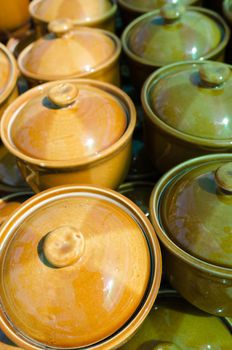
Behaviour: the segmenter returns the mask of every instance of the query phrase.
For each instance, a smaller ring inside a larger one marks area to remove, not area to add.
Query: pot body
[[[52,187],[69,184],[92,184],[114,189],[116,189],[124,180],[129,170],[132,151],[132,134],[128,141],[118,150],[117,150],[109,156],[98,161],[80,167],[67,169],[50,168],[40,167],[36,165],[30,164],[22,160],[18,159],[18,165],[26,181],[33,190],[35,192],[39,192]]]
[[[188,301],[200,309],[216,316],[225,316],[232,317],[232,301],[231,297],[232,281],[232,277],[217,275],[208,270],[202,270],[192,266],[176,256],[165,248],[165,257],[167,273],[170,282],[175,289]]]
[[[29,4],[29,0],[1,0],[0,5],[0,31],[13,31],[27,24],[29,20],[29,13],[28,8]]]

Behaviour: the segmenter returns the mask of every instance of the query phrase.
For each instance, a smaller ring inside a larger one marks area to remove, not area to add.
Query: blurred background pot
[[[117,9],[117,5],[112,0],[68,0],[70,1],[62,0],[35,0],[30,3],[29,10],[35,25],[36,31],[38,37],[44,35],[47,31],[47,27],[50,21],[66,18],[70,19],[75,26],[86,26],[99,28],[115,32],[115,17]]]
[[[128,172],[131,158],[132,140],[132,135],[136,122],[136,113],[134,105],[128,96],[121,90],[109,84],[84,79],[49,83],[42,85],[30,90],[22,95],[13,103],[7,109],[2,120],[1,127],[2,139],[9,151],[18,158],[18,164],[25,179],[36,193],[47,188],[64,184],[81,183],[89,183],[116,189],[122,183]]]
[[[123,49],[128,59],[131,72],[131,78],[134,84],[140,89],[145,80],[155,69],[178,61],[210,59],[214,60],[223,61],[225,49],[230,37],[230,31],[226,23],[217,13],[197,7],[189,7],[185,8],[179,4],[168,4],[158,10],[151,12],[139,17],[128,26],[123,33],[122,38]]]
[[[15,343],[23,348],[32,350],[44,348],[49,349],[59,348],[76,349],[85,347],[89,349],[115,349],[127,341],[141,324],[151,309],[158,292],[161,275],[161,257],[159,244],[151,224],[139,208],[123,196],[113,191],[89,186],[66,186],[51,189],[33,197],[23,204],[1,228],[0,239],[1,246],[0,255],[1,296],[0,325],[6,335]]]
[[[170,282],[175,289],[192,304],[206,312],[220,316],[232,316],[232,297],[231,293],[232,283],[232,222],[231,218],[232,208],[232,155],[227,154],[210,155],[193,159],[183,163],[169,171],[159,180],[152,193],[150,204],[150,217],[156,232],[165,249],[165,257],[167,272]]]
[[[157,71],[149,77],[144,85],[142,93],[142,102],[145,113],[144,128],[147,149],[155,167],[162,173],[185,160],[198,156],[210,153],[231,152],[232,148],[231,138],[232,132],[232,120],[231,116],[232,104],[232,81],[231,66],[221,63],[206,61],[188,61],[167,66]]]
[[[79,78],[89,78],[103,81],[118,85],[120,84],[119,69],[119,65],[118,61],[121,50],[121,45],[119,39],[112,33],[93,28],[83,27],[79,27],[74,29],[72,23],[68,19],[52,21],[49,25],[50,33],[32,43],[21,52],[18,58],[18,64],[21,72],[31,86],[40,84],[44,82],[64,79]]]
[[[224,0],[223,3],[223,12],[225,17],[228,21],[231,26],[232,24],[232,1],[230,0]]]

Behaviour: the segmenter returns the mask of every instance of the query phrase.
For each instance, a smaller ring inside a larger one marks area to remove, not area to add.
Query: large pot
[[[210,155],[193,159],[183,163],[166,173],[159,181],[152,192],[150,204],[150,217],[156,232],[165,249],[165,259],[167,272],[171,285],[185,298],[192,304],[206,312],[220,316],[232,316],[232,297],[231,293],[232,283],[232,167],[232,155],[227,154]]]
[[[221,63],[205,61],[188,61],[167,66],[157,71],[149,77],[144,85],[142,93],[142,102],[145,113],[144,127],[145,135],[145,142],[150,156],[155,167],[162,173],[185,160],[198,156],[210,153],[216,153],[231,152],[232,148],[231,138],[232,132],[232,118],[230,117],[232,106],[232,79],[231,66]]]
[[[14,343],[27,350],[54,349],[77,349],[82,348],[108,350],[117,348],[128,340],[141,324],[149,312],[155,300],[159,287],[161,275],[161,255],[158,241],[149,220],[132,202],[116,192],[91,186],[65,186],[48,190],[33,197],[23,204],[2,227],[0,233],[0,262],[1,294],[0,325],[4,332]]]
[[[4,32],[4,33],[8,34],[12,32],[16,32],[18,30],[23,27],[28,27],[29,17],[29,9],[28,11],[29,4],[29,0],[1,0],[0,3],[0,31]]]
[[[146,79],[154,70],[171,63],[181,61],[203,59],[209,59],[223,61],[225,49],[230,37],[230,31],[226,23],[217,13],[198,7],[187,7],[186,9],[178,4],[169,4],[164,6],[159,10],[151,12],[139,17],[128,26],[123,33],[122,38],[123,49],[128,59],[132,78],[134,83],[139,89]]]
[[[25,179],[36,193],[47,188],[64,184],[85,183],[100,185],[111,188],[117,188],[124,179],[130,166],[132,142],[132,135],[136,122],[136,113],[134,105],[128,96],[121,90],[109,84],[84,79],[49,83],[42,85],[30,90],[22,95],[8,107],[2,119],[1,128],[2,140],[10,152],[18,158],[18,163]]]
[[[30,4],[29,8],[30,14],[34,22],[37,34],[38,37],[46,33],[49,22],[65,18],[69,18],[75,26],[86,26],[99,28],[115,32],[115,17],[117,9],[117,6],[114,1],[108,0],[74,0],[70,1],[62,0],[33,0]]]
[[[70,19],[52,21],[49,25],[49,29],[51,33],[46,35],[27,46],[20,54],[18,58],[18,64],[21,72],[31,86],[50,81],[77,78],[89,78],[103,81],[117,85],[120,85],[119,66],[119,57],[121,50],[121,45],[119,39],[113,34],[96,28],[80,27],[74,29]]]

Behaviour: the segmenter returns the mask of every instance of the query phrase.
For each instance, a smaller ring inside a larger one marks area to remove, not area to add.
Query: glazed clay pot
[[[30,14],[34,22],[37,35],[38,38],[46,33],[49,22],[60,19],[67,18],[71,20],[75,26],[85,26],[99,28],[114,32],[115,30],[115,16],[117,9],[117,5],[112,0],[68,0],[70,1],[62,0],[35,0],[30,3],[29,8]]]
[[[6,335],[19,346],[27,350],[52,349],[77,349],[82,348],[108,350],[117,348],[130,338],[145,319],[155,300],[159,287],[161,275],[161,257],[159,244],[152,226],[140,209],[122,195],[106,189],[88,186],[64,186],[45,191],[31,198],[16,211],[1,229],[0,236],[1,249],[0,254],[1,298],[0,325]]]
[[[210,153],[216,153],[231,152],[232,148],[231,140],[232,120],[230,116],[232,96],[232,81],[231,66],[221,63],[206,61],[189,61],[170,65],[158,70],[148,78],[144,85],[142,93],[142,102],[145,113],[144,128],[147,149],[155,167],[162,173],[185,160],[198,156]]]
[[[90,78],[118,85],[120,84],[119,67],[118,61],[121,50],[121,45],[119,40],[114,34],[99,29],[84,27],[79,27],[75,29],[69,19],[52,21],[49,25],[49,29],[51,33],[46,35],[27,46],[19,55],[18,60],[18,64],[21,72],[28,82],[30,86],[34,86],[44,82],[76,78]]]
[[[151,12],[139,17],[128,26],[123,33],[122,38],[123,49],[128,59],[132,79],[137,88],[141,88],[147,77],[155,70],[161,67],[172,63],[181,61],[210,59],[220,61],[224,60],[225,49],[230,37],[230,31],[226,23],[217,13],[198,7],[189,7],[185,8],[179,4],[169,4],[164,6],[159,10]]]
[[[18,158],[18,164],[25,179],[35,192],[41,191],[47,188],[64,184],[81,183],[87,183],[99,185],[111,188],[117,188],[124,179],[130,166],[132,142],[132,135],[136,122],[136,113],[134,105],[128,96],[121,90],[112,85],[90,80],[67,80],[67,81],[48,83],[30,90],[22,95],[8,108],[3,117],[1,125],[1,133],[3,142],[10,152]]]
[[[29,9],[28,11],[29,4],[29,0],[1,0],[0,5],[0,31],[4,32],[8,34],[16,31],[22,27],[28,27],[29,17]]]
[[[159,9],[163,6],[168,3],[174,2],[178,2],[174,0],[118,0],[118,3],[123,20],[123,24],[128,24],[133,20],[139,16],[148,12],[153,11]],[[186,6],[196,6],[201,5],[202,1],[200,0],[181,0],[182,4]]]
[[[210,155],[193,159],[183,163],[166,173],[157,183],[151,196],[150,207],[150,217],[156,232],[165,249],[165,258],[167,274],[172,285],[188,301],[200,309],[214,315],[232,317],[232,297],[230,292],[232,285],[232,237],[231,233],[232,227],[231,215],[232,205],[232,155],[228,154],[220,155]]]

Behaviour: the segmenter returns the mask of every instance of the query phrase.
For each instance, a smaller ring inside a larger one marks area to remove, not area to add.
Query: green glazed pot
[[[223,3],[223,13],[229,24],[232,25],[232,1],[230,0],[224,0]]]
[[[232,208],[232,155],[227,154],[210,155],[193,159],[183,163],[171,170],[159,180],[152,193],[150,203],[150,217],[156,232],[164,248],[167,273],[171,285],[188,301],[200,309],[214,315],[232,317],[232,296],[231,292],[232,284],[232,222],[231,218]]]
[[[145,142],[151,158],[155,167],[162,173],[185,160],[198,156],[210,153],[220,153],[231,152],[232,148],[231,138],[232,132],[232,120],[230,116],[232,107],[232,81],[231,66],[222,63],[206,61],[188,61],[167,66],[158,70],[149,77],[143,86],[142,97],[142,103],[145,113],[144,128],[145,138]]]
[[[131,23],[124,31],[122,37],[122,43],[123,49],[128,59],[132,79],[137,88],[140,88],[148,76],[155,70],[161,67],[172,63],[181,61],[209,59],[220,61],[224,61],[224,52],[230,36],[230,31],[226,23],[217,13],[198,7],[189,7],[185,8],[177,4],[170,4],[162,7],[160,10],[153,11],[141,16]]]

